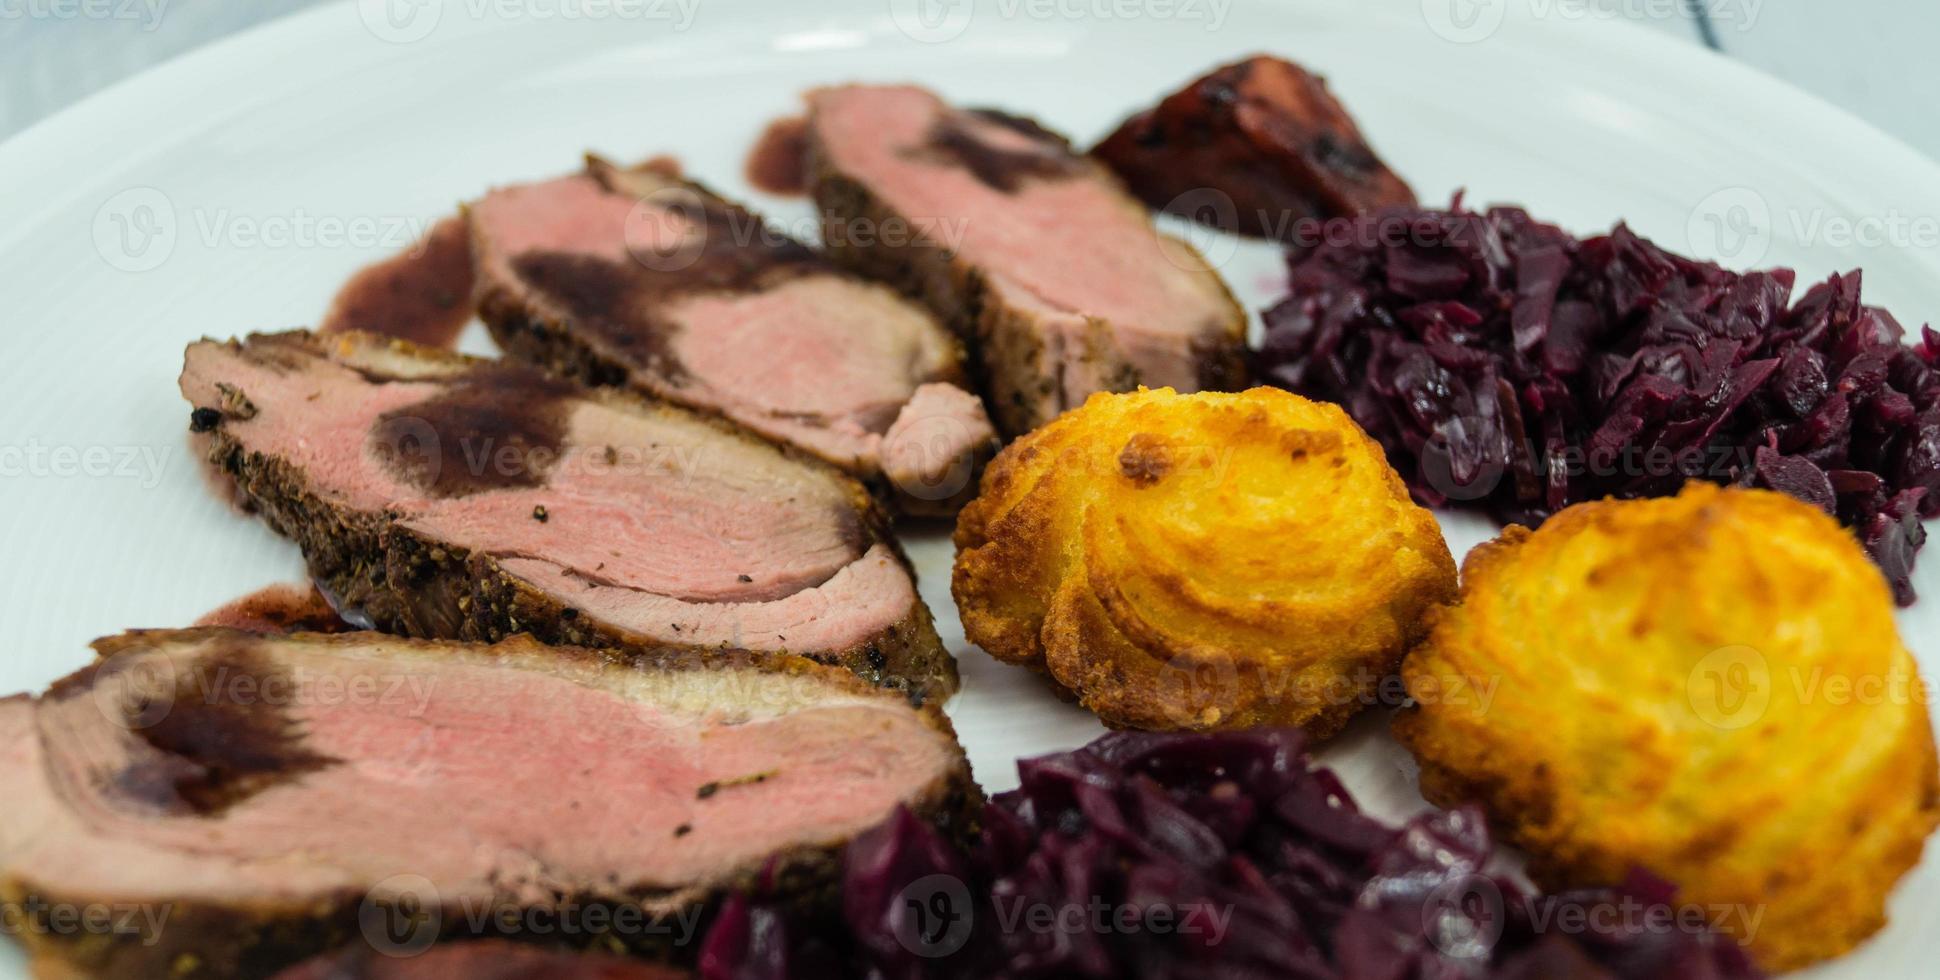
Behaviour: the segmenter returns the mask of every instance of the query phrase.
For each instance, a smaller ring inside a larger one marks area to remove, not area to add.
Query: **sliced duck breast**
[[[796,457],[727,424],[615,390],[585,390],[531,367],[475,359],[357,333],[320,336],[297,332],[190,345],[180,385],[216,468],[230,475],[270,525],[300,543],[319,586],[382,630],[420,637],[493,640],[524,631],[550,642],[634,650],[669,644],[805,654],[924,696],[954,691],[955,675],[880,510],[860,485],[824,464]]]
[[[841,846],[903,805],[955,831],[977,799],[961,750],[941,713],[804,658],[660,650],[640,659],[519,639],[491,646],[416,641],[373,633],[275,636],[225,629],[135,632],[96,643],[100,659],[40,695],[0,700],[0,895],[12,922],[60,908],[138,909],[115,930],[19,929],[44,974],[179,978],[264,976],[314,954],[361,941],[388,955],[411,955],[441,938],[499,936],[677,957],[697,946],[706,914],[725,894],[766,880],[800,904],[825,902]]]
[[[1007,436],[1028,431],[1097,392],[1166,385],[1183,392],[1239,387],[1244,381],[1245,316],[1213,268],[1188,243],[1157,231],[1148,213],[1103,166],[1073,151],[1063,138],[1028,120],[997,112],[958,109],[914,86],[851,85],[809,93],[809,185],[824,218],[824,244],[834,258],[922,298],[961,333],[972,347],[992,413]]]
[[[736,204],[655,167],[624,169],[594,158],[584,174],[496,190],[468,208],[478,269],[480,315],[511,355],[589,382],[631,385],[653,396],[716,414],[830,462],[871,484],[902,511],[948,514],[974,491],[974,469],[993,451],[994,432],[982,412],[950,414],[949,440],[933,439],[922,447],[928,462],[914,470],[886,471],[885,457],[912,455],[890,441],[921,390],[964,383],[959,344],[929,311],[879,284],[851,275]],[[946,424],[932,418],[926,428],[939,437]]]

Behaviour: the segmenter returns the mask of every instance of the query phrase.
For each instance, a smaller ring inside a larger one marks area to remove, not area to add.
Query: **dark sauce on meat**
[[[1084,171],[1084,161],[1071,153],[1064,142],[1034,122],[992,110],[948,114],[933,125],[922,148],[915,152],[924,157],[968,170],[982,184],[1008,194],[1017,192],[1027,179],[1053,179],[1073,176]],[[977,121],[993,124],[1032,139],[1036,145],[1026,150],[992,146],[978,133]]]
[[[381,334],[432,347],[450,348],[471,317],[474,274],[466,221],[456,216],[441,220],[425,237],[401,254],[359,270],[339,291],[320,329],[325,331],[358,330]]]
[[[745,163],[745,174],[751,185],[767,193],[783,196],[800,196],[805,194],[807,185],[806,165],[807,135],[806,119],[799,116],[776,119],[768,124],[752,149]]]
[[[151,705],[128,705],[141,712],[130,730],[159,753],[159,757],[137,758],[116,778],[116,790],[173,812],[205,816],[216,814],[276,784],[336,764],[337,760],[313,752],[305,746],[299,727],[286,711],[287,699],[295,697],[297,680],[259,655],[250,640],[237,634],[230,642],[175,673],[171,702],[166,711],[150,712]],[[94,684],[108,680],[97,671]]]
[[[704,188],[646,165],[625,170],[596,164],[591,172],[609,192],[633,197],[681,220],[693,228],[679,243],[665,249],[628,246],[633,262],[622,270],[647,301],[698,291],[748,291],[773,283],[775,276],[827,269],[829,264],[809,247],[765,224],[757,214],[711,193]]]
[[[542,487],[563,449],[570,403],[576,391],[573,386],[534,369],[511,365],[490,365],[477,368],[429,400],[385,413],[375,422],[367,438],[370,449],[396,477],[435,497],[454,498],[503,489]]]
[[[513,258],[514,271],[538,293],[560,305],[585,329],[603,340],[629,364],[677,386],[685,384],[689,376],[669,344],[676,327],[653,315],[655,303],[642,283],[639,270],[593,256],[560,252],[526,252]],[[591,376],[581,379],[596,384],[623,384],[625,377]]]
[[[656,207],[685,221],[694,230],[678,245],[662,250],[634,250],[628,262],[569,252],[530,251],[513,256],[511,264],[518,277],[540,295],[563,307],[575,322],[601,338],[633,368],[650,372],[673,385],[685,384],[689,378],[669,344],[678,327],[662,313],[677,300],[700,292],[731,293],[758,291],[795,277],[829,270],[828,262],[808,247],[766,225],[753,213],[682,182],[640,181],[638,171],[613,173],[604,179],[609,190],[650,200]],[[614,383],[624,379],[594,376],[583,378],[594,383]]]
[[[1068,149],[1068,143],[1062,136],[1033,119],[991,107],[974,107],[964,111],[967,115],[1004,128],[1051,147]]]

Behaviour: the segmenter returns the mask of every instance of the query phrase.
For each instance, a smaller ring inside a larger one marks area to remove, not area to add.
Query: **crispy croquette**
[[[1113,727],[1196,730],[1294,724],[1320,737],[1331,734],[1374,697],[1409,646],[1425,633],[1424,613],[1455,595],[1455,566],[1433,516],[1413,502],[1381,451],[1339,408],[1271,388],[1180,396],[1168,388],[1097,396],[1004,449],[983,478],[980,495],[959,517],[953,591],[969,638],[1000,660],[1035,667]]]
[[[1888,584],[1849,531],[1809,504],[1778,493],[1693,484],[1675,498],[1587,503],[1564,510],[1534,532],[1515,527],[1466,559],[1461,605],[1440,612],[1428,640],[1408,656],[1402,672],[1411,693],[1459,681],[1496,688],[1488,706],[1424,699],[1396,720],[1396,733],[1420,760],[1422,792],[1438,806],[1481,801],[1503,835],[1528,850],[1536,881],[1553,889],[1616,883],[1637,866],[1679,885],[1679,903],[1756,910],[1755,926],[1739,934],[1763,969],[1781,972],[1841,954],[1883,926],[1887,893],[1918,858],[1940,812],[1933,734],[1917,667],[1896,631]]]

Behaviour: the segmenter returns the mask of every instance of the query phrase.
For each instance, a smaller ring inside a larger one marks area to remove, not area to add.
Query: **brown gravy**
[[[427,346],[450,348],[471,317],[474,274],[467,225],[463,218],[455,216],[440,221],[425,237],[401,254],[359,270],[338,292],[319,330],[324,331],[360,330],[390,336]]]
[[[988,110],[974,110],[948,115],[935,123],[928,134],[926,145],[915,154],[969,171],[982,184],[1007,194],[1015,194],[1028,179],[1058,179],[1082,175],[1085,165],[1064,143],[1029,120]],[[1034,141],[1037,145],[1029,150],[991,146],[977,129],[976,120],[1006,128]]]
[[[751,185],[764,192],[780,196],[800,196],[806,193],[806,172],[807,126],[805,117],[793,116],[773,120],[764,130],[746,160],[745,175]]]
[[[377,419],[366,439],[371,451],[398,477],[432,496],[451,499],[499,490],[543,486],[564,447],[571,401],[578,390],[570,384],[528,366],[492,363],[477,367],[428,400],[385,413]]]
[[[135,728],[135,734],[163,756],[159,763],[142,761],[129,766],[115,781],[116,790],[172,813],[210,816],[279,783],[337,764],[337,760],[312,752],[304,744],[301,732],[275,692],[285,699],[294,695],[297,681],[254,651],[254,641],[238,635],[176,676],[173,706],[152,724]]]

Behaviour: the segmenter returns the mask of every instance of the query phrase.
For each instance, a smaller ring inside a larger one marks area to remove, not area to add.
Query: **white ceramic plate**
[[[1261,49],[1290,56],[1326,73],[1383,154],[1431,202],[1467,187],[1471,202],[1513,201],[1583,234],[1622,220],[1666,245],[1741,265],[1791,264],[1808,280],[1863,264],[1869,296],[1915,325],[1940,310],[1940,168],[1836,109],[1720,57],[1564,4],[1439,0],[1276,3],[1254,0],[724,2],[720,0],[369,0],[327,6],[227,40],[120,85],[0,145],[0,277],[6,351],[0,362],[0,584],[11,642],[0,668],[0,691],[36,690],[87,661],[86,641],[128,627],[177,625],[267,582],[301,579],[296,548],[214,501],[184,445],[186,410],[173,384],[187,340],[313,323],[349,272],[406,244],[416,231],[490,185],[566,172],[588,147],[622,159],[670,152],[725,192],[751,198],[793,229],[809,228],[807,204],[754,195],[741,178],[742,156],[767,119],[792,110],[799,89],[836,80],[918,80],[960,100],[1024,110],[1084,141],[1213,64]],[[909,540],[941,631],[961,660],[966,688],[951,708],[980,779],[993,790],[1014,786],[1014,757],[1078,745],[1101,731],[1095,721],[964,643],[948,594],[949,541],[934,534]],[[1863,948],[1813,975],[1858,978],[1930,976],[1932,935],[1940,931],[1940,858],[1933,851],[1894,895],[1892,926]],[[1371,717],[1323,753],[1368,807],[1391,817],[1422,809],[1410,764]],[[1927,599],[1900,617],[1929,677],[1940,676],[1940,556],[1928,554],[1918,583]],[[1209,243],[1249,308],[1271,301],[1278,258],[1259,244]],[[1443,518],[1458,554],[1494,532],[1473,517]],[[8,950],[0,975],[22,975],[18,955]],[[475,326],[465,346],[490,349]]]

